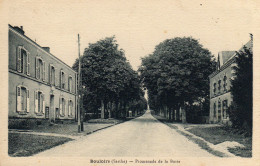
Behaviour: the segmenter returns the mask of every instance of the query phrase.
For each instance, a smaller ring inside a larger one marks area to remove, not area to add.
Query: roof
[[[236,52],[243,51],[245,47],[252,50],[253,48],[253,41],[251,37],[251,40],[250,40],[237,51],[222,51],[218,53],[218,64],[217,68],[219,68],[211,74],[209,76],[210,78],[214,76],[218,73],[219,73],[220,70],[222,70],[228,66],[232,61],[237,54],[236,53]],[[226,65],[224,64],[228,64]]]
[[[224,65],[226,61],[227,63],[227,61],[231,56],[235,54],[235,51],[222,51],[222,60]]]

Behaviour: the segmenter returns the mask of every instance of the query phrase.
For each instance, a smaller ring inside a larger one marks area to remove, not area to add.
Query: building
[[[209,76],[210,82],[210,111],[209,122],[212,123],[223,123],[225,124],[229,122],[229,116],[227,112],[228,108],[232,102],[232,96],[230,90],[231,85],[231,81],[234,77],[235,76],[235,72],[233,68],[236,65],[235,60],[236,52],[234,51],[223,51],[218,53],[217,68],[218,69]],[[244,46],[250,49],[252,49],[252,39],[244,45],[239,51],[243,50]]]
[[[19,120],[35,120],[39,121],[41,120],[54,122],[55,121],[75,120],[76,116],[76,106],[77,100],[76,95],[77,89],[77,73],[72,68],[50,53],[50,47],[42,47],[26,36],[22,27],[14,27],[9,24],[9,67],[9,100],[9,123],[18,123]]]

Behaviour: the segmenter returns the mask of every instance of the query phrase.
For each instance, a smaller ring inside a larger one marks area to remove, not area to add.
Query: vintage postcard
[[[2,97],[1,102],[0,165],[91,165],[147,165],[151,166],[170,165],[260,165],[259,142],[259,76],[258,72],[259,56],[259,17],[260,3],[252,0],[212,1],[198,0],[194,1],[180,0],[155,0],[133,1],[115,0],[108,1],[102,0],[58,0],[54,1],[46,0],[1,0],[0,4],[1,22],[1,87]]]

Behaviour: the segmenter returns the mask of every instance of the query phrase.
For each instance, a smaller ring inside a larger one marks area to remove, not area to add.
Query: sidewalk
[[[121,120],[114,120],[113,123],[84,123],[84,131],[78,134],[78,127],[77,123],[65,124],[55,124],[50,126],[46,125],[42,125],[37,127],[30,130],[14,129],[9,129],[8,135],[8,151],[9,155],[14,157],[21,156],[30,156],[37,153],[65,143],[69,141],[77,140],[87,135],[92,133],[115,125],[124,122]]]

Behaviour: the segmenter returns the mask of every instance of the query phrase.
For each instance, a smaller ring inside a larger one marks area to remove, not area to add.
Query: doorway
[[[50,121],[56,122],[55,121],[55,115],[54,102],[54,95],[50,95],[50,108],[49,112],[50,116]]]

